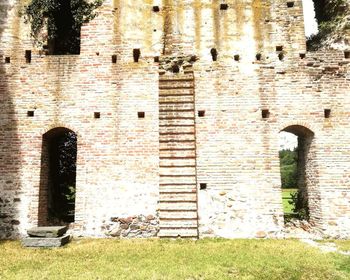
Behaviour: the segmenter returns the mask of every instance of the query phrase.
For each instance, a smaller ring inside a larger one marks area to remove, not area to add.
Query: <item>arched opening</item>
[[[309,221],[310,217],[314,214],[310,212],[315,210],[316,197],[315,193],[316,185],[316,170],[315,163],[314,138],[314,133],[307,128],[299,125],[293,125],[287,127],[281,131],[279,136],[280,142],[280,164],[283,205],[286,223],[292,219],[305,220]]]
[[[77,137],[75,133],[69,129],[60,127],[51,130],[43,135],[42,144],[41,167],[41,172],[39,198],[39,213],[38,222],[39,226],[58,225],[63,225],[69,223],[74,222],[75,206],[76,172],[77,146]]]

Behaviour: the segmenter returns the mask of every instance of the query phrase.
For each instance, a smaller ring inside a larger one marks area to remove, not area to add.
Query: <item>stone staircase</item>
[[[196,173],[196,153],[195,130],[195,116],[194,75],[191,67],[185,69],[184,73],[180,73],[171,75],[160,75],[159,82],[159,117],[160,145],[160,199],[159,203],[160,217],[160,230],[158,236],[162,238],[198,238],[197,190]]]

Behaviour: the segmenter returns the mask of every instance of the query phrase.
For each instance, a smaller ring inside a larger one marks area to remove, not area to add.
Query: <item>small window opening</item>
[[[211,52],[212,59],[213,61],[217,61],[217,58],[218,54],[216,49],[214,48],[212,48],[210,52]]]
[[[205,117],[205,111],[203,110],[199,110],[198,113],[198,117]]]
[[[152,12],[159,12],[160,10],[159,6],[153,6],[152,10],[154,11]]]
[[[200,190],[206,190],[207,188],[207,183],[200,183]]]
[[[94,112],[94,117],[95,119],[99,119],[101,117],[101,113],[99,112]]]
[[[259,61],[262,59],[262,55],[259,53],[257,54],[256,55],[256,60]]]
[[[234,55],[234,59],[235,61],[239,61],[240,60],[240,56],[238,55]]]
[[[30,117],[34,117],[34,111],[27,111],[27,116]]]
[[[228,8],[228,4],[220,4],[220,10],[227,10]]]
[[[25,53],[26,63],[31,63],[31,50],[26,50]]]
[[[306,54],[304,53],[300,53],[299,55],[301,59],[305,59],[306,58]]]
[[[279,53],[278,56],[278,57],[281,62],[284,58],[284,54],[283,53]]]
[[[269,118],[270,117],[270,113],[268,109],[263,109],[262,112],[262,118],[265,119]]]
[[[158,63],[159,61],[159,56],[155,56],[154,58],[154,62]]]
[[[139,62],[139,60],[141,53],[140,49],[133,49],[133,54],[134,62]]]
[[[283,51],[283,46],[276,46],[276,51],[280,52]]]
[[[194,55],[192,57],[191,55],[190,62],[196,62],[198,58]]]
[[[138,118],[145,118],[145,112],[138,112]]]
[[[294,7],[294,2],[290,1],[288,2],[287,3],[287,7],[290,8]]]
[[[324,117],[326,118],[330,118],[331,114],[331,109],[325,109],[324,112]]]
[[[112,55],[112,63],[115,63],[113,64],[117,63],[117,55]]]
[[[350,59],[350,51],[345,51],[344,53],[344,57],[347,59]]]
[[[180,69],[178,65],[177,64],[173,64],[175,65],[172,65],[172,72],[175,73],[179,73],[180,71]]]
[[[5,57],[5,63],[10,63],[11,62],[11,58],[9,57]]]

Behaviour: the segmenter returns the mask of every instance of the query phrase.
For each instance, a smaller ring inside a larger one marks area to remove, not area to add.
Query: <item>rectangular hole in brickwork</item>
[[[240,56],[238,55],[234,55],[234,59],[235,61],[239,61],[240,60]]]
[[[220,4],[220,10],[227,10],[228,8],[228,4],[223,3],[225,4]]]
[[[207,183],[200,183],[200,190],[206,190],[207,188]]]
[[[25,54],[26,63],[31,63],[31,50],[27,50],[26,49]]]
[[[145,112],[138,112],[138,118],[145,118]]]
[[[331,114],[331,109],[325,109],[324,112],[324,117],[326,118],[330,118]]]
[[[117,55],[112,55],[112,63],[115,63],[113,64],[117,63]]]
[[[141,53],[140,49],[133,49],[133,54],[134,62],[139,62],[139,60]]]
[[[262,118],[265,119],[269,118],[270,117],[270,113],[268,109],[263,109],[262,112]]]
[[[101,115],[101,113],[99,112],[94,112],[94,118],[96,119],[100,119]]]
[[[5,63],[10,63],[11,61],[10,57],[5,57]]]
[[[159,56],[155,56],[154,58],[154,62],[158,63],[159,61]]]
[[[257,55],[256,53],[256,60],[259,61],[261,60],[262,56],[259,52]]]
[[[278,57],[281,62],[284,58],[284,54],[283,53],[279,53],[278,56]]]
[[[218,54],[216,49],[214,48],[212,48],[210,52],[211,53],[212,59],[213,61],[217,61],[217,58]]]
[[[287,3],[287,7],[290,8],[294,7],[294,2],[290,1],[288,2]]]
[[[27,116],[30,117],[34,117],[34,111],[27,111]]]
[[[159,6],[153,6],[152,10],[154,11],[152,12],[159,12],[160,10]]]
[[[205,111],[203,110],[199,110],[198,113],[198,117],[205,117]]]
[[[301,59],[305,59],[306,58],[306,54],[304,53],[300,53],[299,55]]]
[[[283,46],[276,46],[276,51],[281,52],[279,51],[283,51]]]
[[[344,57],[347,59],[350,59],[350,51],[345,51],[344,53]]]

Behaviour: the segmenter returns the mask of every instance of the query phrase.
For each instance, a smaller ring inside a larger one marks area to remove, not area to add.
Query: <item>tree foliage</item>
[[[39,43],[45,44],[45,42],[39,42],[43,39],[39,36],[43,30],[47,25],[48,37],[44,38],[55,43],[57,54],[73,53],[79,53],[80,47],[80,32],[81,26],[95,18],[97,14],[96,9],[102,5],[103,0],[95,0],[91,2],[88,2],[84,0],[32,0],[28,6],[26,6],[22,12],[26,23],[29,23],[31,27],[31,36]]]
[[[330,35],[337,33],[337,32],[341,34],[345,31],[350,29],[350,24],[348,20],[343,21],[345,18],[349,18],[350,14],[349,8],[350,8],[349,0],[314,0],[314,4],[316,16],[319,32],[309,38],[307,43],[309,49],[314,50],[318,49],[322,46],[322,42]]]
[[[297,176],[298,178],[297,169],[297,165],[298,157],[297,152],[295,149],[294,151],[288,150],[283,150],[279,152],[280,162],[281,176],[282,184],[282,188],[296,188],[297,186]]]

